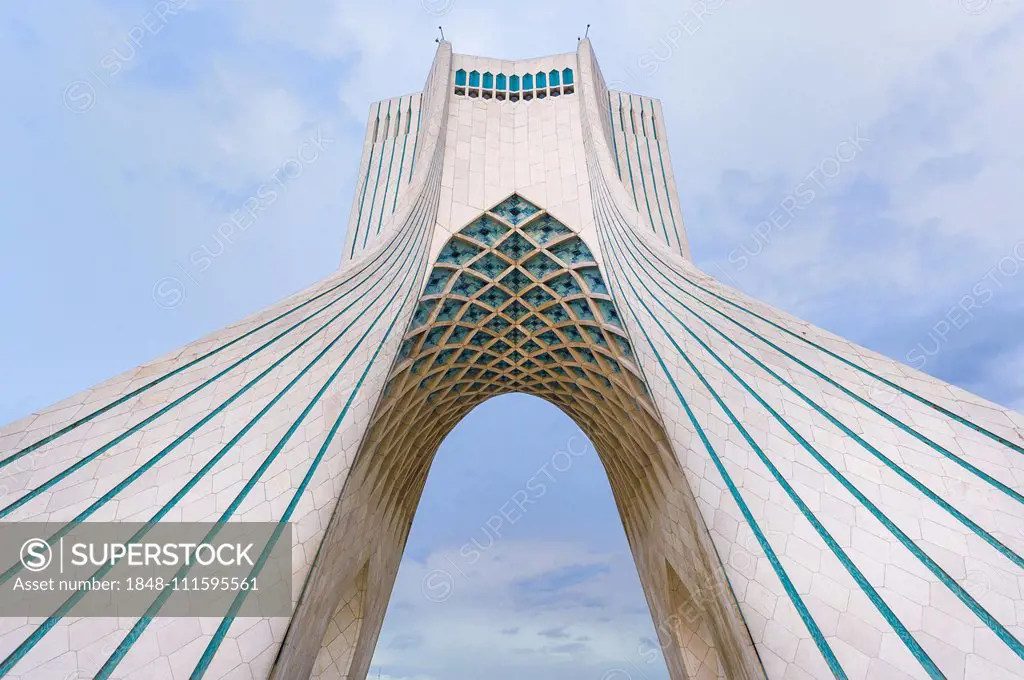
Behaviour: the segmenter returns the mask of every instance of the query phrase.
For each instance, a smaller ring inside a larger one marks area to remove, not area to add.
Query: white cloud
[[[1019,146],[1005,140],[1022,138],[1024,123],[1012,112],[1024,106],[1024,96],[1011,83],[1024,52],[1019,36],[1024,32],[1024,14],[1010,15],[1004,6],[994,5],[981,23],[963,15],[935,25],[930,13],[921,13],[920,20],[930,31],[923,50],[915,43],[913,56],[896,49],[892,55],[904,68],[888,68],[875,81],[887,84],[857,100],[854,115],[840,110],[826,121],[848,121],[833,134],[836,141],[858,129],[872,140],[784,229],[773,228],[766,239],[753,231],[801,180],[817,189],[805,175],[836,147],[825,142],[817,158],[795,166],[783,152],[747,151],[760,159],[740,167],[752,184],[739,196],[721,182],[698,194],[695,201],[711,219],[700,225],[689,219],[698,257],[710,272],[792,312],[836,330],[852,332],[842,325],[852,315],[861,320],[856,339],[868,343],[882,329],[920,317],[926,325],[956,302],[1020,242],[1019,214],[1024,207],[1024,195],[1012,188],[1024,180]],[[808,147],[775,118],[769,101],[768,120],[752,105],[744,110],[751,120],[764,120],[774,142],[789,145],[795,158]],[[816,71],[809,83],[820,90],[819,99],[840,98],[836,90],[847,85]],[[892,49],[872,33],[851,49]],[[795,107],[791,116],[811,124],[808,134],[813,138],[820,111],[810,121],[804,108]],[[1014,280],[998,304],[1012,306],[1022,284]],[[734,264],[744,248],[757,253],[746,270]],[[779,94],[790,103],[801,100],[794,91]],[[832,59],[826,48],[813,62]],[[758,163],[770,159],[772,168],[760,171]],[[699,184],[683,179],[683,188]]]
[[[653,634],[651,618],[638,591],[635,569],[629,556],[596,553],[584,546],[557,542],[499,540],[484,551],[436,550],[422,562],[404,559],[394,589],[387,626],[379,641],[373,665],[393,673],[395,668],[415,668],[436,677],[459,677],[459,671],[485,664],[499,677],[586,677],[587,669],[601,668],[598,675],[611,666],[645,662],[650,655],[640,658],[641,639]]]

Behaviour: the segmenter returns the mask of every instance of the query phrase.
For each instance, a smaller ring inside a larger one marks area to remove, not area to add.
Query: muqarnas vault
[[[64,678],[69,673],[134,678],[365,678],[415,509],[434,453],[448,432],[481,401],[509,391],[537,395],[562,409],[588,434],[605,466],[672,678],[1024,678],[1024,417],[823,331],[726,287],[694,266],[689,254],[659,101],[607,88],[587,39],[572,53],[516,62],[457,55],[442,41],[422,92],[372,104],[341,268],[325,280],[258,314],[0,430],[1,517],[6,521],[175,520],[273,521],[294,523],[293,615],[285,618],[76,620],[4,620],[0,671],[15,678]]]

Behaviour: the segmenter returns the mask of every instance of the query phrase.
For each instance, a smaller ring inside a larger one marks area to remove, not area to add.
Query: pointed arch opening
[[[369,676],[399,677],[416,674],[437,677],[475,677],[499,667],[512,676],[551,680],[577,674],[597,680],[609,669],[634,661],[651,678],[667,678],[665,662],[656,655],[640,656],[639,640],[654,638],[655,630],[602,460],[580,428],[558,408],[537,397],[516,393],[493,397],[473,409],[445,438],[431,464],[370,667]]]
[[[495,396],[515,392],[536,396],[558,407],[576,423],[593,444],[604,467],[655,622],[671,615],[673,606],[664,564],[686,564],[686,583],[703,583],[703,592],[714,593],[714,602],[703,603],[707,628],[729,677],[761,677],[760,665],[708,533],[680,467],[595,254],[576,231],[524,197],[514,193],[458,230],[442,247],[427,275],[397,356],[373,412],[363,414],[369,425],[305,588],[292,622],[277,664],[291,664],[316,658],[309,639],[320,640],[338,605],[338,582],[370,559],[366,598],[372,611],[363,621],[375,640],[432,460],[442,441],[473,408]],[[663,652],[676,668],[685,668],[682,638],[677,644],[663,645]],[[352,667],[368,664],[372,651],[359,646]]]

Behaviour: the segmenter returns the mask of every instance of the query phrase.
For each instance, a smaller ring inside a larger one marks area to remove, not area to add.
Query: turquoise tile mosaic
[[[451,289],[453,294],[465,297],[471,297],[487,285],[487,281],[471,274],[468,272],[463,272],[456,280]]]
[[[483,274],[489,279],[493,279],[503,272],[511,265],[499,257],[493,252],[489,252],[469,266],[475,270]]]
[[[543,246],[549,243],[565,236],[573,234],[567,227],[548,215],[543,215],[532,220],[527,224],[523,226],[523,232],[536,242]]]
[[[492,218],[486,215],[480,217],[462,230],[460,234],[468,237],[486,246],[492,246],[503,236],[508,232],[508,228]]]
[[[491,213],[499,216],[513,225],[517,225],[539,212],[539,208],[516,194],[514,194],[490,210]]]
[[[514,293],[519,293],[532,283],[531,279],[522,271],[518,269],[514,269],[509,272],[501,279],[500,283]]]
[[[459,266],[463,265],[476,255],[481,252],[481,248],[460,239],[451,239],[438,255],[438,262]]]
[[[521,266],[532,276],[536,279],[540,280],[557,271],[561,270],[562,266],[543,253],[537,253],[524,262]]]
[[[515,261],[521,260],[526,255],[534,251],[535,247],[518,232],[514,232],[502,241],[497,249],[509,259]]]
[[[585,262],[589,263],[594,261],[593,255],[584,243],[579,239],[574,237],[558,243],[550,247],[548,250],[563,262],[571,266]]]
[[[454,273],[454,270],[439,267],[435,267],[428,278],[424,294],[429,295],[439,294],[444,291],[445,286]]]

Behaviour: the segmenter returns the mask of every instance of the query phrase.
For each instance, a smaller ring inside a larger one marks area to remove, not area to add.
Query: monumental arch
[[[341,268],[325,280],[243,321],[0,430],[0,518],[6,521],[186,520],[293,522],[293,615],[267,619],[5,619],[0,674],[14,678],[114,677],[365,678],[421,489],[438,444],[468,411],[491,396],[518,391],[542,397],[569,415],[593,441],[608,476],[672,678],[1007,678],[1024,676],[1024,417],[823,331],[721,284],[692,264],[659,101],[607,88],[587,39],[576,52],[514,62],[460,55],[441,41],[422,92],[372,104]]]

